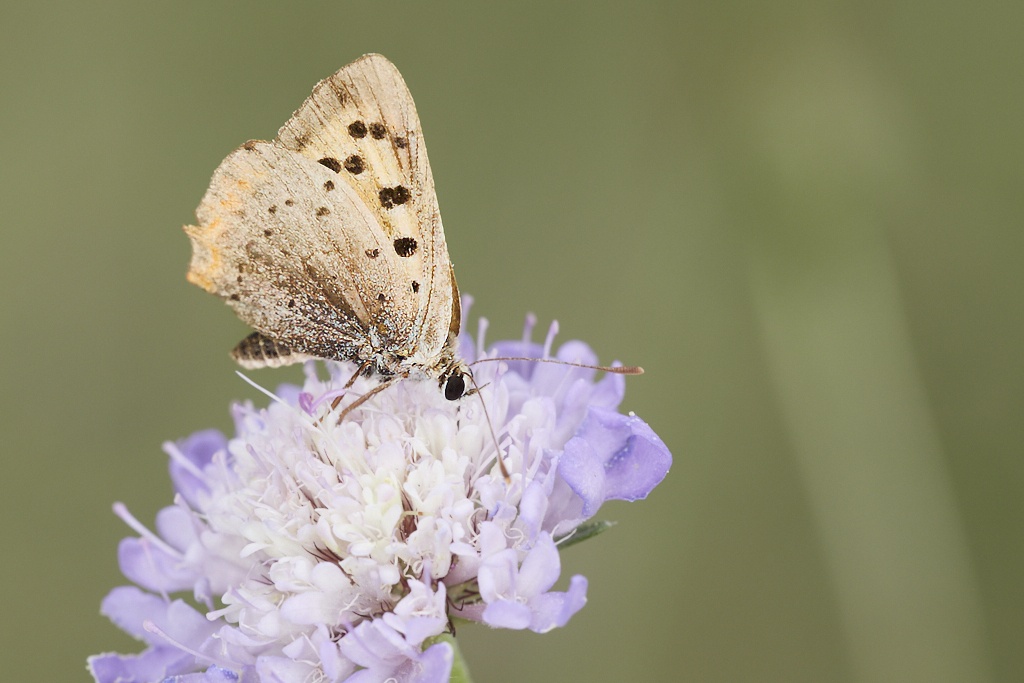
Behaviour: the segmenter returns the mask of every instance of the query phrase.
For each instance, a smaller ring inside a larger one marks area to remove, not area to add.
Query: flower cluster
[[[154,532],[140,524],[120,505],[114,509],[140,535],[122,540],[118,555],[123,574],[136,585],[113,589],[101,610],[120,627],[148,645],[139,655],[102,654],[90,658],[90,670],[99,683],[159,681],[197,682],[448,681],[454,652],[443,638],[455,616],[499,627],[544,632],[563,625],[586,603],[587,579],[573,575],[565,592],[552,590],[560,575],[558,544],[570,538],[606,499],[643,499],[666,475],[672,458],[663,443],[641,419],[615,411],[625,391],[622,376],[555,364],[511,361],[479,363],[473,367],[480,394],[449,403],[432,382],[401,381],[338,421],[332,403],[354,368],[345,364],[307,365],[304,386],[280,386],[268,407],[234,406],[235,438],[208,430],[167,446],[176,498],[158,514]],[[464,335],[459,352],[466,361],[487,357],[551,358],[593,364],[597,358],[582,342],[566,342],[551,356],[555,325],[543,345],[530,341],[531,320],[522,341],[500,342],[487,351]],[[359,379],[347,394],[356,397],[372,388],[373,379]]]

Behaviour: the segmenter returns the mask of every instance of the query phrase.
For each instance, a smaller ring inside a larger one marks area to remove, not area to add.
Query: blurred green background
[[[251,395],[226,354],[246,330],[222,303],[184,281],[190,248],[182,232],[220,159],[248,138],[271,138],[316,82],[365,52],[383,52],[399,66],[419,104],[458,282],[491,323],[491,339],[518,336],[525,312],[561,321],[562,337],[588,340],[603,359],[643,364],[648,373],[629,380],[626,404],[651,424],[675,453],[674,471],[646,502],[606,506],[602,516],[621,521],[614,531],[564,554],[564,573],[590,576],[590,603],[566,628],[546,635],[468,628],[459,633],[477,681],[636,680],[729,681],[1024,681],[1024,362],[1024,190],[1024,54],[1022,2],[788,2],[777,3],[595,2],[557,3],[5,2],[0,9],[0,121],[3,422],[3,680],[83,680],[86,654],[135,645],[97,614],[102,595],[118,583],[116,541],[129,533],[109,508],[121,499],[145,522],[172,499],[161,443],[210,426],[229,428],[228,402]],[[272,385],[296,373],[263,371],[255,379]]]

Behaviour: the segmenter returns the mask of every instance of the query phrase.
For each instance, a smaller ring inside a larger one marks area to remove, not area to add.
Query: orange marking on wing
[[[212,293],[218,292],[214,282],[222,267],[221,251],[215,246],[215,237],[225,228],[220,220],[215,218],[207,226],[184,226],[184,230],[192,242],[193,248],[193,257],[190,264],[190,269],[186,276],[188,281]]]
[[[220,201],[220,208],[227,212],[235,212],[242,204],[242,196],[237,193],[232,193],[224,196]],[[245,181],[239,181],[239,185],[246,184]]]

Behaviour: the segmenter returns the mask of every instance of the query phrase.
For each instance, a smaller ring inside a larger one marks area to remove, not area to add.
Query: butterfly
[[[436,380],[446,399],[453,401],[469,394],[467,380],[475,385],[470,368],[456,353],[461,316],[459,291],[448,251],[420,123],[411,94],[396,67],[380,54],[366,54],[321,82],[271,141],[248,141],[229,155],[218,167],[196,212],[198,224],[184,227],[194,249],[187,280],[226,300],[244,322],[256,329],[233,349],[231,356],[245,368],[274,367],[315,359],[356,362],[358,368],[344,388],[348,389],[360,375],[377,374],[383,381],[344,408],[338,419],[396,381],[407,378]],[[642,368],[593,366],[552,359],[486,357],[475,362],[522,360],[583,367],[622,374],[642,374]]]
[[[224,299],[254,331],[234,348],[231,356],[245,368],[275,367],[312,359],[357,362],[360,374],[378,374],[383,381],[359,400],[359,404],[398,379],[412,378],[436,380],[449,401],[465,395],[469,370],[455,352],[461,321],[459,290],[449,256],[421,127],[411,94],[396,67],[382,55],[367,54],[321,82],[271,141],[248,141],[229,155],[218,167],[196,212],[198,225],[184,227],[194,249],[187,280]]]

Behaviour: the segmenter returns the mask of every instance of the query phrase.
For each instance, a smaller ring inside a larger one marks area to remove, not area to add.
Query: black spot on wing
[[[394,141],[396,146],[401,149],[404,149],[408,147],[408,139],[405,137],[396,137]]]
[[[351,137],[355,139],[360,139],[365,137],[367,133],[367,128],[364,122],[360,120],[352,123],[348,126],[348,131]]]
[[[276,205],[272,205],[268,208],[268,212],[271,214],[275,214],[277,210],[277,206]]]
[[[286,206],[290,207],[294,205],[294,203],[295,203],[293,199],[289,198],[284,202]]]
[[[321,205],[316,211],[316,216],[321,217],[329,215],[330,211],[327,207]]]
[[[384,138],[386,134],[386,128],[380,123],[374,123],[370,124],[369,128],[369,132],[372,138],[379,140]]]
[[[323,186],[325,191],[333,191],[335,188],[333,181],[329,180],[325,182]]]
[[[420,284],[416,281],[412,281],[411,286],[412,290],[414,293],[418,293],[420,286]]]
[[[370,258],[374,259],[378,257],[381,251],[377,248],[372,249],[365,249],[365,255]]]
[[[418,243],[414,238],[406,237],[402,237],[394,240],[393,245],[396,252],[400,257],[408,257],[413,255],[416,251],[418,247]]]
[[[365,169],[365,165],[363,159],[357,155],[352,155],[345,160],[344,167],[349,173],[356,175],[362,173]]]
[[[400,185],[389,188],[388,187],[382,188],[379,192],[379,199],[382,206],[387,209],[404,204],[411,199],[411,193],[406,187]]]
[[[341,164],[336,158],[330,157],[325,157],[318,160],[318,164],[319,163],[330,169],[336,173],[339,173],[341,169]]]

